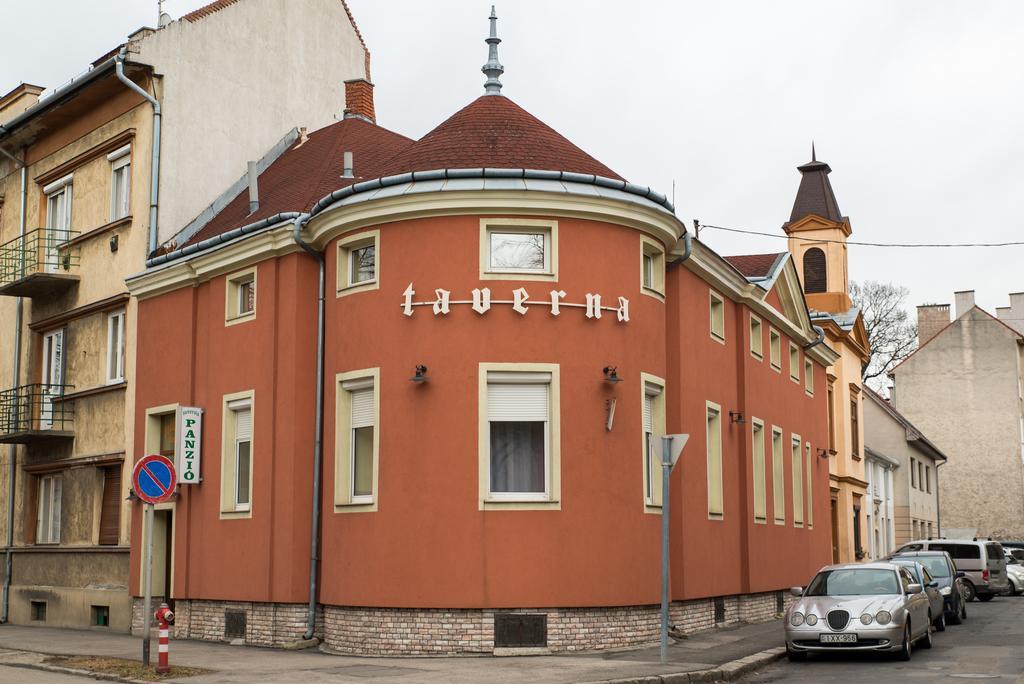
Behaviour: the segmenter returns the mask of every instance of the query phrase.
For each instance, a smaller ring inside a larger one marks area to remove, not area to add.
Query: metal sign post
[[[142,661],[144,666],[150,665],[150,654],[152,607],[152,568],[155,504],[169,500],[174,494],[174,489],[177,479],[173,462],[161,455],[150,455],[139,460],[134,467],[132,477],[133,491],[138,498],[145,503],[144,546],[144,574],[143,587],[144,599],[143,622],[143,644]]]
[[[680,455],[688,439],[688,434],[678,434],[662,436],[662,494],[661,575],[661,619],[660,642],[660,661],[663,665],[667,662],[669,614],[669,534],[670,474]]]

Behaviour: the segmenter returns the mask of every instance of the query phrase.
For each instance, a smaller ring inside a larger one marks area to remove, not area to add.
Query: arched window
[[[816,247],[812,247],[805,252],[803,261],[804,289],[806,293],[819,293],[826,292],[827,288],[827,280],[826,257],[822,249]]]

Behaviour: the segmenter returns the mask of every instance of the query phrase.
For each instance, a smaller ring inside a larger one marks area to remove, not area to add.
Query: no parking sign
[[[175,467],[171,460],[161,455],[149,455],[139,460],[134,467],[132,476],[133,490],[136,496],[145,503],[154,504],[161,503],[168,500],[172,497],[176,480]]]

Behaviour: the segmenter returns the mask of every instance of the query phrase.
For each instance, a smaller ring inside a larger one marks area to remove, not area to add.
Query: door
[[[57,247],[70,238],[72,185],[68,184],[48,195],[47,204],[47,223],[44,238],[43,255],[46,272],[54,273],[60,270],[60,255]]]
[[[831,523],[832,555],[832,560],[833,564],[839,563],[839,551],[838,512],[838,501],[833,497],[830,501]]]
[[[160,600],[166,601],[173,611],[174,606],[172,597],[173,541],[173,510],[155,510],[154,515],[152,572],[152,595],[158,606]]]
[[[47,430],[54,428],[54,408],[52,400],[63,393],[64,335],[64,329],[45,333],[43,340],[42,366],[40,395],[40,429]]]

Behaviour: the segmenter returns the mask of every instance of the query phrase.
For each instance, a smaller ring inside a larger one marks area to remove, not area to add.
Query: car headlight
[[[790,618],[790,621],[793,626],[801,626],[804,622],[804,615],[799,612],[793,612]]]
[[[812,626],[816,625],[818,621],[818,617],[814,614],[807,614],[805,620],[807,625]]]
[[[864,625],[870,625],[874,617],[870,614],[866,613],[860,616],[860,622]]]
[[[944,596],[948,596],[952,593],[952,589],[951,586],[948,586],[940,588],[940,594]]]
[[[881,625],[885,625],[891,622],[892,616],[888,611],[883,610],[878,612],[877,612],[874,618],[877,623]]]

